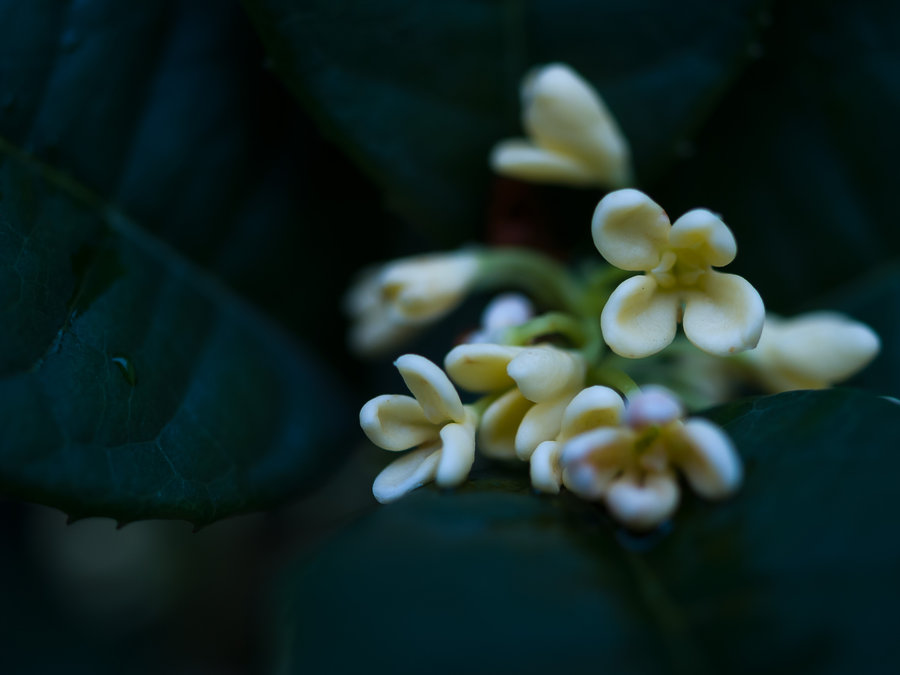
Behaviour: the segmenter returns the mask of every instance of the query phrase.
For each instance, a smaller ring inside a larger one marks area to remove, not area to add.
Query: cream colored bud
[[[745,357],[762,383],[773,393],[798,389],[822,389],[849,378],[870,363],[880,351],[880,338],[871,328],[838,312],[814,312],[787,319],[769,314],[756,350],[747,353]]]
[[[523,123],[529,139],[512,139],[499,143],[492,152],[490,162],[493,169],[499,173],[531,182],[566,184],[578,186],[623,186],[632,180],[630,152],[627,142],[612,115],[596,90],[567,65],[557,63],[537,68],[526,76],[522,86]]]

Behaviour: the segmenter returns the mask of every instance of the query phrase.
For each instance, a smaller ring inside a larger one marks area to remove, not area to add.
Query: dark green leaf
[[[329,130],[381,184],[395,206],[412,219],[430,224],[453,242],[470,235],[484,217],[484,194],[489,182],[487,159],[490,147],[502,138],[520,134],[518,90],[520,80],[530,67],[555,60],[570,63],[600,89],[633,145],[639,176],[653,176],[691,135],[744,61],[762,10],[769,3],[757,0],[732,0],[728,2],[594,2],[539,0],[416,2],[412,0],[339,1],[329,0],[244,0],[264,38],[277,71]]]
[[[639,538],[613,529],[600,509],[564,494],[554,499],[532,495],[524,485],[477,481],[453,495],[423,489],[368,516],[298,569],[288,593],[285,672],[497,673],[582,672],[638,673],[895,672],[900,663],[892,616],[900,596],[900,540],[893,535],[897,516],[896,475],[900,467],[900,406],[871,395],[847,390],[785,394],[742,402],[717,410],[713,415],[733,436],[746,463],[746,482],[738,496],[720,505],[689,498],[667,530]]]
[[[736,232],[740,250],[733,269],[744,272],[774,310],[790,311],[881,261],[896,259],[900,238],[896,212],[895,159],[900,150],[896,121],[900,115],[900,79],[896,75],[900,44],[895,38],[900,18],[900,5],[873,0],[778,3],[768,32],[762,37],[762,59],[746,73],[700,135],[694,156],[658,185],[659,196],[673,213],[700,206],[716,209]]]
[[[356,190],[353,175],[335,168],[325,147],[295,122],[292,102],[262,68],[262,54],[237,3],[96,0],[79,4],[0,2],[0,367],[3,428],[0,432],[0,488],[12,495],[57,505],[78,514],[98,513],[126,519],[155,516],[181,517],[200,522],[275,502],[301,489],[334,450],[329,438],[346,430],[353,413],[344,408],[332,376],[306,351],[225,288],[230,285],[292,327],[327,345],[342,344],[335,298],[355,257],[339,224],[351,224],[370,194]]]
[[[333,449],[330,437],[343,433],[351,416],[326,372],[268,321],[111,208],[82,193],[70,181],[3,145],[0,149],[0,250],[3,256],[2,330],[0,337],[0,487],[10,495],[55,505],[77,515],[100,514],[122,518],[179,517],[203,523],[236,511],[262,507],[285,497],[315,475]]]

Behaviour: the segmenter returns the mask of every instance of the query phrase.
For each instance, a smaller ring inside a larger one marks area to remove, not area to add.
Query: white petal
[[[523,418],[516,433],[515,442],[516,455],[526,462],[540,443],[556,438],[559,433],[564,411],[572,397],[571,395],[563,395],[558,398],[536,404],[530,408]]]
[[[676,250],[679,259],[690,258],[689,262],[704,267],[710,266],[721,267],[733,261],[737,252],[737,245],[732,232],[720,218],[706,209],[695,209],[686,213],[675,221],[669,234],[669,245]]]
[[[597,499],[602,496],[610,483],[623,469],[628,454],[633,449],[634,437],[628,430],[616,427],[603,427],[577,436],[564,443],[560,456],[560,465],[563,471],[563,481],[567,488],[584,499]]]
[[[559,493],[562,482],[562,472],[559,462],[561,451],[561,445],[555,441],[545,441],[536,448],[530,459],[530,476],[533,487],[540,492],[551,494]]]
[[[522,88],[523,122],[527,132],[538,146],[557,153],[579,159],[592,170],[594,184],[616,186],[626,184],[630,178],[630,152],[625,138],[612,115],[595,89],[569,67],[559,62],[533,70],[525,80]]]
[[[519,293],[504,293],[493,298],[483,311],[481,318],[481,326],[483,330],[489,333],[512,327],[519,326],[534,317],[535,311],[533,303],[525,296]]]
[[[596,385],[587,388],[578,393],[566,408],[562,420],[560,440],[566,440],[587,431],[601,427],[612,426],[618,426],[621,422],[624,409],[624,403],[620,395],[612,389],[604,386]]]
[[[651,276],[639,275],[625,280],[612,293],[601,313],[601,327],[604,339],[613,351],[621,356],[629,358],[642,358],[660,351],[671,343],[676,333],[679,307],[679,299],[677,294],[659,289],[657,282]]]
[[[549,150],[543,149],[524,139],[512,139],[498,143],[493,149],[490,156],[490,166],[496,173],[529,182],[581,186],[598,184],[598,178],[592,170],[578,159]]]
[[[400,347],[420,330],[420,325],[399,319],[389,308],[377,307],[359,316],[351,327],[349,338],[349,347],[355,353],[365,357],[373,357],[382,355]]]
[[[506,370],[525,397],[534,402],[541,402],[557,397],[560,393],[580,388],[584,380],[586,365],[582,356],[576,353],[549,346],[525,348],[511,360]]]
[[[445,368],[452,380],[465,389],[476,392],[489,392],[500,391],[515,386],[514,382],[507,372],[507,365],[526,348],[484,343],[458,345],[445,356]]]
[[[430,445],[404,455],[387,466],[375,479],[372,490],[376,500],[383,504],[395,501],[415,489],[433,480],[436,474],[441,452],[439,445]]]
[[[407,450],[424,442],[436,439],[439,433],[438,427],[427,419],[419,403],[411,397],[399,395],[381,395],[367,402],[360,411],[360,424],[365,434],[374,444],[386,450],[397,451]]]
[[[475,429],[469,425],[457,424],[447,424],[441,430],[440,435],[442,447],[440,460],[436,472],[436,483],[442,487],[453,487],[463,483],[468,476],[474,461],[475,445]]]
[[[682,418],[684,414],[684,409],[679,399],[670,391],[663,387],[650,385],[641,389],[639,393],[630,396],[626,407],[625,416],[627,424],[633,428],[637,429],[649,426],[661,426]]]
[[[636,189],[624,189],[607,194],[599,203],[594,212],[592,223],[593,240],[599,252],[609,263],[621,269],[633,271],[649,271],[658,265],[667,246],[671,225],[663,209],[646,195]]]
[[[482,416],[479,427],[478,438],[478,447],[485,456],[497,459],[511,459],[516,457],[515,440],[518,428],[526,413],[534,404],[523,397],[516,388],[510,390],[500,397],[489,406]]]
[[[465,412],[460,397],[448,377],[438,366],[422,356],[411,354],[407,354],[400,357],[394,362],[407,386],[421,406],[427,419],[435,424],[450,420],[461,422],[465,420]]]
[[[699,495],[711,499],[723,498],[735,492],[741,484],[743,474],[741,461],[733,444],[725,432],[713,423],[701,418],[692,418],[685,423],[678,439],[671,458],[684,474],[693,488]]]
[[[651,529],[668,519],[678,507],[680,492],[675,476],[668,472],[659,474],[647,474],[641,478],[633,474],[627,474],[615,480],[605,494],[605,502],[613,517],[632,529],[639,530]]]
[[[724,356],[756,347],[764,324],[765,310],[761,297],[751,284],[740,276],[709,271],[701,282],[701,290],[686,292],[683,326],[686,337],[699,348],[711,354]]]
[[[460,303],[476,279],[480,263],[477,256],[467,251],[451,253],[416,256],[395,261],[385,265],[381,277],[381,289],[383,302],[391,304],[403,318],[418,321],[428,321],[436,319],[450,311]]]
[[[876,333],[867,326],[837,312],[816,312],[803,315],[783,322],[776,326],[769,316],[760,341],[760,350],[769,352],[771,367],[804,384],[803,388],[819,388],[847,379],[867,365],[880,351],[880,341]]]

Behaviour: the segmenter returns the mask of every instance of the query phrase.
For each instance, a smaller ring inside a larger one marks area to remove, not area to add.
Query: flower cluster
[[[394,362],[411,395],[381,395],[367,402],[360,412],[361,428],[373,443],[389,451],[404,453],[377,476],[372,489],[377,501],[388,503],[427,483],[450,489],[465,482],[479,454],[492,462],[527,462],[534,491],[550,495],[566,490],[583,499],[601,502],[613,518],[635,531],[653,528],[674,515],[684,484],[705,499],[727,498],[739,489],[743,472],[739,452],[723,430],[705,418],[688,416],[684,401],[714,403],[738,387],[756,386],[769,392],[825,387],[848,378],[868,364],[879,351],[879,338],[868,327],[837,313],[820,312],[789,319],[767,315],[758,291],[743,277],[718,270],[736,259],[736,237],[719,215],[698,207],[671,222],[663,208],[641,191],[625,187],[631,174],[628,146],[600,96],[570,68],[556,63],[533,72],[523,85],[524,123],[529,138],[501,142],[490,159],[496,171],[527,180],[622,187],[600,198],[591,225],[594,244],[604,261],[572,271],[537,252],[499,247],[420,256],[387,263],[365,274],[348,296],[347,309],[353,320],[350,345],[362,356],[394,350],[426,324],[436,322],[457,307],[472,289],[504,291],[487,304],[480,325],[461,335],[443,360],[443,369],[423,356],[405,353]],[[665,350],[675,358],[657,358]]]

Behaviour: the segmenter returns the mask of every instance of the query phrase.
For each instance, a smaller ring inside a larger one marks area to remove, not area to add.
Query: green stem
[[[569,314],[558,312],[551,312],[539,316],[523,324],[507,329],[504,334],[504,342],[513,345],[522,345],[527,344],[538,337],[554,334],[560,334],[566,337],[575,345],[584,345],[587,339],[587,332],[583,321],[576,318]]]
[[[500,247],[480,251],[481,262],[476,287],[482,289],[489,289],[501,287],[519,287],[529,293],[535,300],[549,308],[561,309],[570,313],[580,314],[583,302],[583,291],[563,265],[540,253],[522,248]]]
[[[639,392],[640,388],[632,378],[622,370],[613,367],[605,366],[598,366],[590,370],[589,375],[589,379],[592,383],[604,385],[616,389],[626,396]]]

